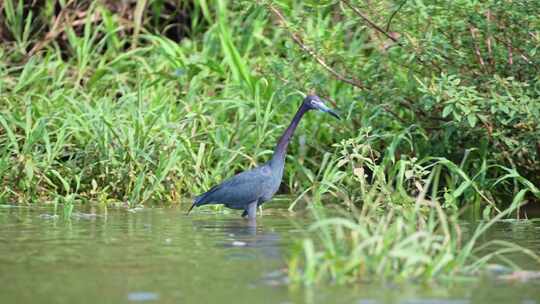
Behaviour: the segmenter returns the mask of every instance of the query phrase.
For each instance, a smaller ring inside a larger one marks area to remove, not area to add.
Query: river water
[[[70,221],[54,216],[54,212],[48,208],[2,207],[0,213],[0,303],[344,303],[375,304],[382,303],[427,304],[505,303],[540,304],[540,280],[520,281],[507,281],[490,278],[439,285],[405,285],[359,284],[352,286],[321,285],[309,288],[287,284],[286,258],[291,246],[306,235],[305,228],[310,222],[306,217],[295,216],[278,209],[265,209],[264,216],[259,218],[257,227],[250,226],[236,214],[217,214],[199,211],[187,217],[179,208],[163,209],[143,209],[133,212],[123,209],[110,209],[106,212],[91,210],[81,213],[74,212]],[[504,222],[493,229],[488,237],[516,242],[540,254],[540,222]]]

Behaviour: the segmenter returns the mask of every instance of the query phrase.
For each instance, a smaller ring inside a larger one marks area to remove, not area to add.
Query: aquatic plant
[[[345,140],[335,146],[335,152],[330,154],[320,170],[325,173],[316,176],[312,186],[295,203],[302,199],[307,202],[315,221],[310,227],[310,233],[293,253],[289,263],[289,275],[294,281],[310,285],[327,279],[338,283],[348,283],[360,280],[412,280],[427,281],[444,278],[475,275],[490,262],[501,260],[514,268],[520,267],[504,258],[504,254],[515,252],[527,255],[540,264],[540,257],[531,251],[511,243],[499,242],[495,240],[479,245],[479,241],[493,224],[508,216],[519,216],[519,210],[527,193],[538,196],[539,190],[529,182],[521,178],[521,190],[514,198],[509,207],[501,210],[483,193],[488,193],[483,185],[493,185],[513,177],[512,170],[498,166],[487,166],[471,178],[461,169],[467,164],[465,158],[459,166],[444,158],[430,157],[420,160],[402,155],[400,160],[393,159],[393,151],[380,152],[376,149],[377,137],[371,134],[370,128],[364,128],[357,138]],[[347,202],[342,209],[334,210],[322,207],[329,193]],[[471,219],[484,218],[480,223],[468,231],[463,232],[463,213],[469,213]],[[407,140],[411,134],[396,137],[393,146],[397,147],[399,141]],[[508,172],[496,181],[485,181],[486,176],[499,175]],[[446,180],[441,180],[443,170],[447,172]],[[491,174],[490,169],[501,173]],[[489,246],[489,254],[484,253]],[[485,204],[485,208],[478,207]]]
[[[380,281],[418,281],[423,282],[436,280],[453,279],[457,277],[478,277],[489,263],[504,263],[512,269],[521,269],[519,265],[504,256],[511,254],[521,254],[527,256],[536,264],[540,266],[540,257],[535,252],[510,242],[493,240],[483,244],[479,241],[492,225],[514,210],[510,208],[495,217],[479,225],[465,234],[454,216],[447,216],[438,203],[424,202],[418,200],[413,209],[388,206],[384,212],[376,211],[376,208],[364,207],[361,211],[337,216],[324,215],[322,210],[316,211],[317,221],[310,226],[311,235],[316,235],[305,239],[289,260],[289,276],[293,281],[308,285],[328,281],[340,284],[346,283]]]
[[[289,260],[289,276],[295,282],[309,285],[325,281],[341,284],[363,281],[429,281],[453,278],[457,276],[476,276],[490,263],[504,263],[512,269],[520,269],[518,265],[504,255],[515,253],[527,256],[540,266],[540,256],[528,249],[509,242],[493,240],[486,242],[482,239],[489,228],[502,219],[516,213],[528,191],[538,195],[538,190],[532,184],[530,189],[525,188],[516,196],[509,207],[502,210],[494,217],[490,217],[488,212],[484,212],[485,220],[469,226],[465,232],[459,212],[451,212],[464,209],[455,205],[458,198],[468,192],[468,199],[490,200],[482,197],[476,178],[468,178],[458,166],[443,158],[432,158],[421,161],[401,159],[396,167],[384,158],[377,164],[374,160],[381,154],[370,147],[369,136],[354,140],[347,140],[337,146],[339,158],[327,162],[326,172],[339,172],[331,167],[349,167],[355,176],[356,183],[350,183],[345,186],[338,182],[344,179],[331,174],[321,175],[317,184],[319,189],[311,189],[315,194],[308,199],[309,208],[315,220],[306,237],[293,252]],[[348,209],[333,210],[322,206],[321,201],[331,188],[349,197],[344,201],[362,201],[361,208],[354,204],[345,205]],[[443,168],[455,174],[455,183],[441,183],[440,178]],[[369,177],[363,168],[370,168]],[[417,189],[414,193],[407,189]]]

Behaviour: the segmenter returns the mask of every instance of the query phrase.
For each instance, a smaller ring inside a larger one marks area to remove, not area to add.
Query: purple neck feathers
[[[309,109],[302,104],[296,113],[290,124],[281,137],[278,142],[275,148],[271,163],[272,166],[283,166],[285,161],[285,157],[288,145],[291,139],[294,132],[303,116]]]

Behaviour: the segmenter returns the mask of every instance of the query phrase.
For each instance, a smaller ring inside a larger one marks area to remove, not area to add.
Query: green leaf
[[[473,127],[476,125],[478,119],[477,118],[475,114],[469,114],[468,116],[467,114],[467,119],[470,126]]]
[[[448,105],[443,109],[442,116],[443,118],[447,117],[453,110],[453,106],[452,105]]]

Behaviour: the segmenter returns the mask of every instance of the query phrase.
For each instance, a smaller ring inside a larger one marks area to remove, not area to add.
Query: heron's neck
[[[271,167],[283,167],[285,159],[287,148],[292,136],[300,121],[303,116],[309,109],[302,104],[296,113],[290,124],[281,137],[278,142],[275,148],[273,156],[271,162]]]

